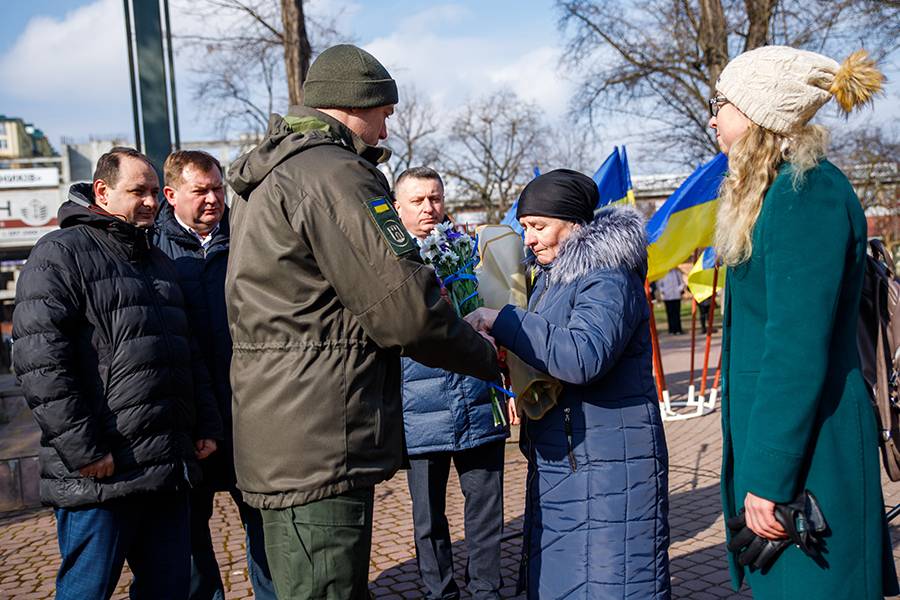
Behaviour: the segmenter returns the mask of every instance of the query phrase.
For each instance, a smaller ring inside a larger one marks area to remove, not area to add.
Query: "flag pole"
[[[692,294],[691,318],[691,336],[690,359],[690,373],[689,388],[694,387],[695,373],[695,358],[696,336],[697,313],[698,309],[698,303]]]
[[[701,381],[700,396],[704,395],[708,373],[708,365],[711,348],[712,333],[713,329],[715,315],[717,283],[719,271],[719,267],[716,263],[714,270],[712,290],[712,294],[710,299],[709,316],[707,330],[705,349],[704,362]]]
[[[645,280],[645,292],[649,308],[650,328],[652,348],[653,364],[656,377],[656,384],[658,395],[658,399],[660,403],[664,403],[664,394],[667,390],[661,357],[658,334],[653,307],[652,297],[651,297],[649,280]]]
[[[695,361],[696,339],[696,332],[698,304],[693,293],[691,293],[692,300],[691,313],[691,340],[690,363],[690,371],[689,390],[693,389],[695,381]],[[696,263],[698,254],[697,249],[694,252],[692,263]]]
[[[717,369],[715,375],[713,387],[717,389],[720,386],[722,367],[722,353],[720,350]]]

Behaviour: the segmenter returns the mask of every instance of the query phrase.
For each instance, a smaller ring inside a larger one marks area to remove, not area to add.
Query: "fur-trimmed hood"
[[[647,242],[644,217],[635,208],[628,206],[608,206],[599,210],[591,223],[579,227],[564,241],[556,259],[548,268],[548,286],[559,284],[568,284],[598,269],[610,269],[625,268],[638,272],[642,277],[646,277],[647,265]]]

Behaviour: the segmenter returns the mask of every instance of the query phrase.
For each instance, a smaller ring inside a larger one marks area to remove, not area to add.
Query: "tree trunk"
[[[745,4],[748,22],[747,36],[745,41],[744,52],[763,46],[768,42],[770,21],[772,17],[777,0],[745,0]]]
[[[719,75],[728,61],[728,36],[725,15],[721,0],[700,0],[700,19],[698,35],[698,43],[703,63],[706,67],[707,79],[710,97],[715,96],[715,86]]]
[[[281,0],[284,37],[283,43],[284,47],[285,67],[290,104],[302,104],[303,98],[303,84],[306,78],[310,62],[311,49],[306,30],[305,19],[303,11],[303,0]]]

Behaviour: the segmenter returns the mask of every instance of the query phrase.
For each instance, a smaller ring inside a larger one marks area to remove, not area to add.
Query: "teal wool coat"
[[[726,519],[738,513],[748,492],[776,502],[788,502],[804,488],[814,493],[831,528],[826,537],[824,561],[818,564],[791,545],[766,573],[741,568],[730,555],[733,584],[738,588],[746,575],[756,600],[807,598],[870,600],[898,591],[884,513],[875,418],[860,369],[856,343],[857,318],[865,265],[867,223],[859,201],[845,175],[831,163],[822,160],[795,189],[790,164],[784,164],[766,194],[752,237],[752,258],[730,270],[727,282],[723,347],[723,447],[722,494]]]

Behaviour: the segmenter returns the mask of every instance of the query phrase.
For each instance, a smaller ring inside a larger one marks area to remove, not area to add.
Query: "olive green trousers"
[[[368,575],[372,535],[374,487],[355,490],[304,505],[275,510],[262,510],[265,540],[266,554],[277,596],[281,600],[369,600]]]

